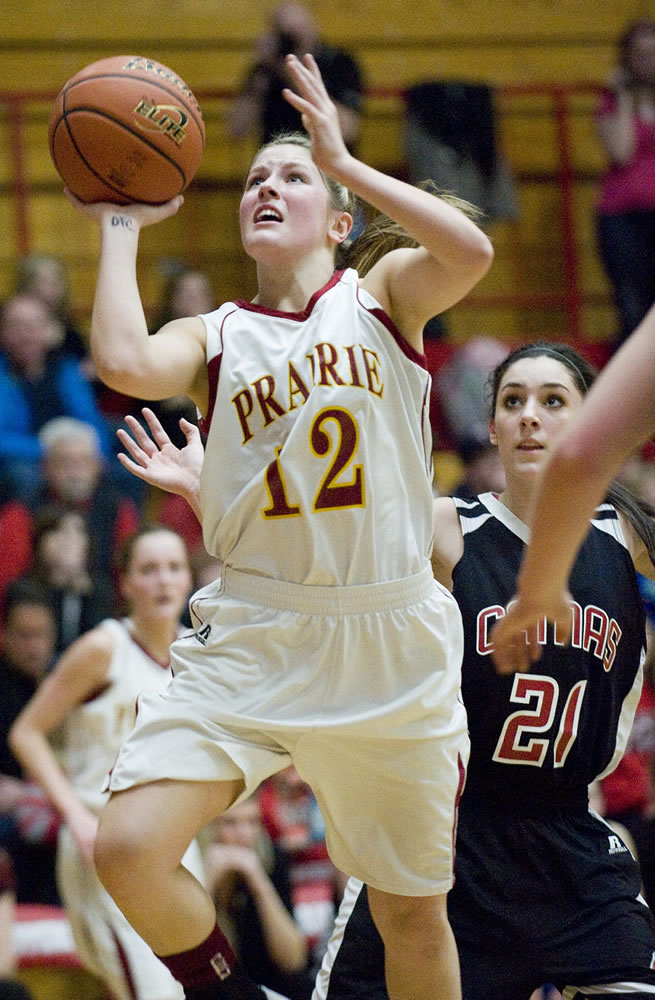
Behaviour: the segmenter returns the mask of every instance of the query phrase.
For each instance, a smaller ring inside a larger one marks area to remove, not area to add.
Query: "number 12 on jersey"
[[[357,423],[350,412],[338,407],[328,407],[318,412],[311,425],[308,444],[310,451],[317,457],[324,458],[329,462],[326,472],[317,487],[313,503],[313,512],[365,506],[365,479],[363,466],[353,464],[359,445],[359,432]],[[269,506],[261,510],[264,518],[275,518],[301,516],[303,511],[288,495],[278,447],[275,458],[266,469],[265,481],[270,501]],[[346,479],[347,471],[350,465],[350,480]]]

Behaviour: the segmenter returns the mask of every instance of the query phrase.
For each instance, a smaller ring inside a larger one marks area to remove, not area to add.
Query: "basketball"
[[[151,59],[135,56],[116,56],[93,62],[69,79],[59,93],[49,120],[48,135],[52,160],[66,187],[80,200],[87,203],[102,201],[124,204],[132,202],[163,203],[184,191],[198,170],[205,142],[205,130],[200,108],[191,90],[174,71]]]

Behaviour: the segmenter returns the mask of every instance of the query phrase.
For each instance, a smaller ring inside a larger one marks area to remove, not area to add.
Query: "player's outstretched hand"
[[[150,433],[130,414],[124,418],[131,435],[121,428],[117,430],[117,436],[128,454],[118,453],[118,459],[125,468],[140,479],[163,490],[184,496],[191,503],[193,498],[197,498],[204,451],[198,428],[183,417],[179,422],[186,439],[186,445],[181,449],[174,445],[153,411],[145,406],[142,413]]]
[[[64,193],[71,204],[77,209],[99,224],[106,215],[113,215],[120,216],[126,220],[132,220],[135,231],[148,225],[154,224],[175,214],[181,206],[184,200],[183,195],[178,195],[169,201],[162,204],[155,205],[142,203],[134,203],[126,205],[119,205],[107,202],[86,203],[81,201],[66,188],[64,188]]]
[[[491,633],[492,655],[498,674],[504,674],[527,671],[541,656],[540,634],[543,632],[545,620],[556,626],[558,643],[567,643],[570,637],[572,624],[570,596],[568,592],[551,602],[545,613],[543,604],[538,607],[519,595],[510,603],[506,614],[494,626]]]
[[[350,157],[342,135],[337,109],[327,92],[314,57],[310,54],[305,55],[302,60],[291,54],[286,57],[286,69],[293,87],[283,89],[283,96],[301,115],[303,125],[310,137],[312,145],[312,157],[317,166],[330,174],[337,169],[339,164]]]

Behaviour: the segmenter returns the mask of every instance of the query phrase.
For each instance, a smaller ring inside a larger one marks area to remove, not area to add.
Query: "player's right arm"
[[[434,576],[447,590],[452,590],[452,571],[463,554],[464,542],[460,521],[454,501],[448,497],[440,497],[433,500],[433,547],[431,559]]]
[[[99,627],[81,636],[67,649],[14,722],[9,732],[8,741],[13,752],[25,770],[38,783],[70,828],[87,862],[91,864],[97,821],[77,796],[50,743],[48,735],[56,729],[74,707],[83,703],[106,684],[114,645],[113,639],[105,629]]]
[[[202,412],[206,412],[208,389],[205,358],[205,326],[198,317],[174,320],[154,336],[150,337],[138,287],[136,265],[140,230],[145,226],[158,222],[175,213],[182,203],[181,195],[162,205],[138,204],[119,206],[106,203],[84,204],[69,195],[71,202],[100,226],[100,261],[92,316],[91,351],[99,378],[108,386],[129,396],[153,400],[178,395],[189,395]]]
[[[118,453],[118,459],[129,472],[148,483],[166,491],[183,496],[202,524],[202,515],[200,500],[200,480],[204,454],[204,450],[198,427],[183,418],[178,423],[186,438],[186,445],[181,449],[174,445],[153,411],[145,406],[142,413],[147,425],[148,431],[131,415],[126,415],[125,421],[131,434],[121,427],[116,432],[127,453]]]

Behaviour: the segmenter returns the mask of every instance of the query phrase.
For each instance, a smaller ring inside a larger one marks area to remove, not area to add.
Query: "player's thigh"
[[[198,832],[212,819],[221,814],[233,803],[243,789],[243,780],[206,782],[161,780],[129,788],[112,794],[101,815],[98,836],[98,847],[105,852],[115,844],[117,850],[156,855],[162,863],[177,864]]]
[[[468,737],[463,727],[438,739],[358,739],[326,732],[309,734],[301,739],[292,754],[296,767],[313,788],[325,820],[327,849],[338,868],[381,891],[406,896],[432,896],[447,892],[452,886],[454,850],[453,846],[456,810],[464,779]]]

